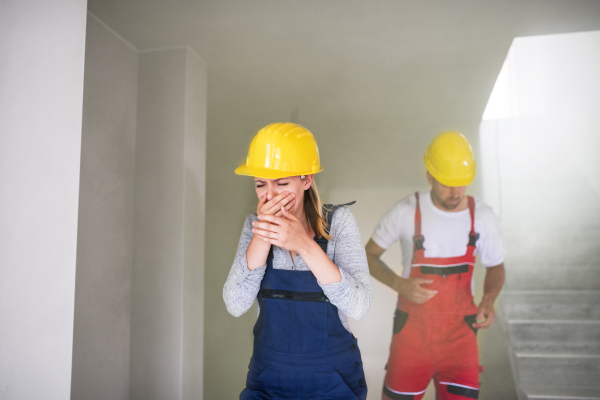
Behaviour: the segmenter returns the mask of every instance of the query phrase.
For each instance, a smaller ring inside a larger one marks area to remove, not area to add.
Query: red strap
[[[421,216],[420,207],[419,196],[419,192],[415,192],[416,202],[415,223],[415,237],[417,237],[421,236]]]
[[[468,200],[468,205],[470,213],[471,221],[471,234],[475,234],[475,228],[474,230],[475,220],[475,205],[474,198],[471,196],[467,196]]]

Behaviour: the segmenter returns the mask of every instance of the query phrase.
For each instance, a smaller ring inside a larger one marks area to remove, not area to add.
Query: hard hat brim
[[[458,187],[467,186],[473,182],[475,177],[475,170],[470,176],[463,178],[455,178],[453,179],[445,177],[444,175],[435,170],[434,166],[428,161],[430,160],[425,160],[426,167],[429,172],[437,181],[446,186],[451,187]]]
[[[244,164],[234,170],[235,174],[256,177],[267,179],[277,179],[294,176],[306,175],[315,174],[323,171],[324,168],[322,167],[317,171],[291,172],[283,171],[272,169],[250,167]]]

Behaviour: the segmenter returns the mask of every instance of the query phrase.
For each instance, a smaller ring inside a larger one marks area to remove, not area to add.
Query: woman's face
[[[303,180],[300,176],[286,177],[278,179],[268,179],[256,177],[254,178],[257,197],[259,198],[265,194],[267,194],[267,201],[272,199],[280,193],[285,191],[295,194],[295,204],[291,210],[292,214],[303,211],[302,204],[303,206],[304,191],[308,189],[312,183],[313,175],[306,175]]]

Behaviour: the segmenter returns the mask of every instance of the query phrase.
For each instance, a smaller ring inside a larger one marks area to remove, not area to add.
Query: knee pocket
[[[393,333],[394,335],[400,332],[404,327],[407,321],[408,317],[408,313],[402,311],[397,309],[395,313],[393,328]]]

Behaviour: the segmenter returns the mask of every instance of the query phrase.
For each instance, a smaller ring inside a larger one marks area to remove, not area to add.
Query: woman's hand
[[[257,210],[257,215],[265,215],[281,217],[282,215],[282,210],[289,210],[295,205],[295,194],[287,191],[284,191],[276,196],[269,200],[267,193],[263,194],[259,199]],[[255,235],[252,239],[246,252],[247,264],[247,268],[252,271],[264,265],[268,256],[270,245]]]
[[[259,199],[259,202],[257,208],[257,215],[274,215],[280,217],[282,216],[281,208],[285,208],[288,212],[292,208],[295,203],[295,194],[287,191],[283,191],[273,198],[269,200],[267,193],[263,194]]]
[[[282,218],[275,215],[269,215],[259,214],[259,222],[253,222],[253,227],[252,232],[265,242],[272,244],[290,251],[295,251],[302,253],[312,241],[301,222],[292,214],[287,211],[286,207],[281,208]]]

